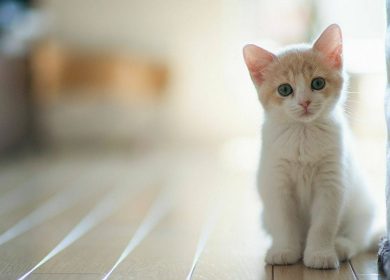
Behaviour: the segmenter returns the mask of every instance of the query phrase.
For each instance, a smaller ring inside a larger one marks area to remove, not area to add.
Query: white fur
[[[311,96],[313,116],[302,116],[302,109],[299,105],[300,100],[308,97],[303,85],[301,89],[297,89],[294,96],[280,106],[275,106],[267,110],[262,131],[262,149],[258,177],[258,188],[263,204],[263,221],[266,231],[272,236],[273,242],[266,256],[266,262],[270,264],[288,264],[297,262],[301,257],[306,266],[314,268],[337,268],[340,261],[348,259],[359,251],[366,249],[370,241],[371,225],[374,207],[367,191],[365,182],[353,156],[351,137],[343,112],[341,98],[337,95],[326,98],[319,94]],[[303,81],[303,78],[296,77],[297,81]],[[298,87],[301,82],[296,82]]]

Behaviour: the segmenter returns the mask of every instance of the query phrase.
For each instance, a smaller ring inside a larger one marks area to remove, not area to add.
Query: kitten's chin
[[[293,117],[296,121],[308,123],[313,121],[318,118],[319,112],[314,113],[312,112],[307,112],[305,113],[303,112],[297,115],[294,115]]]
[[[305,113],[307,114],[303,114],[298,118],[303,122],[310,122],[316,119],[317,118],[317,114],[311,113]]]

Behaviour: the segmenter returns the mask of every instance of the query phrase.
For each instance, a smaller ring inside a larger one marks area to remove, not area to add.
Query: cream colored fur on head
[[[272,238],[272,244],[266,255],[266,262],[270,264],[291,264],[303,259],[304,264],[309,267],[321,269],[338,267],[340,261],[345,261],[360,251],[367,249],[371,241],[371,226],[373,218],[373,204],[368,194],[364,178],[353,157],[350,133],[343,112],[343,102],[346,95],[343,91],[344,79],[342,60],[342,37],[340,27],[334,24],[329,26],[312,45],[294,46],[283,51],[278,54],[274,54],[254,45],[249,45],[244,48],[244,58],[265,112],[265,119],[262,130],[262,149],[258,175],[258,188],[264,206],[262,215],[265,228]]]

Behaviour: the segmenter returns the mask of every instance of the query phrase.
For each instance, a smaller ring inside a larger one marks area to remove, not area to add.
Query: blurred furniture
[[[163,95],[168,79],[168,71],[166,66],[154,59],[112,51],[96,51],[65,47],[57,42],[47,41],[39,44],[35,47],[31,59],[32,85],[35,103],[39,111],[38,122],[43,133],[42,137],[47,143],[60,145],[89,143],[88,145],[107,143],[116,145],[130,143],[130,140],[141,138],[151,130],[156,118],[156,113]]]
[[[130,103],[147,98],[152,99],[157,98],[166,84],[167,80],[167,71],[166,67],[158,63],[136,56],[132,56],[124,54],[111,52],[88,51],[76,50],[63,47],[54,42],[48,41],[42,43],[35,48],[32,58],[33,88],[38,102],[45,102],[60,97],[71,90],[83,90],[84,93],[95,94],[104,91],[109,95],[121,98]]]
[[[39,13],[32,13],[32,1],[28,0],[5,0],[0,2],[0,153],[17,151],[28,144],[32,144],[34,129],[34,121],[33,106],[31,100],[29,62],[29,42],[34,39],[40,30],[38,22],[40,17]]]
[[[12,57],[0,55],[0,137],[0,152],[13,150],[18,148],[27,141],[30,135],[31,121],[31,104],[29,103],[28,74],[27,59],[23,57]]]

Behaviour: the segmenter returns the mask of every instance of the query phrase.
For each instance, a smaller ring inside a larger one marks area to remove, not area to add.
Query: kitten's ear
[[[269,63],[270,63],[277,57],[270,52],[255,45],[249,44],[244,47],[243,51],[244,59],[249,71],[252,78],[254,82],[260,85],[264,81],[263,76],[263,71]]]
[[[313,49],[314,49],[324,54],[331,66],[340,69],[342,66],[342,35],[340,27],[336,24],[332,24],[324,30],[318,39],[314,42]]]

